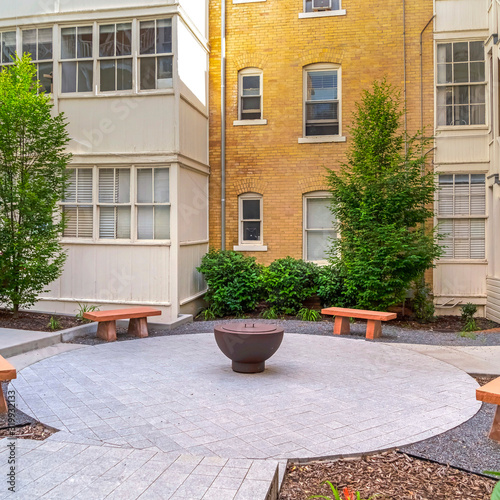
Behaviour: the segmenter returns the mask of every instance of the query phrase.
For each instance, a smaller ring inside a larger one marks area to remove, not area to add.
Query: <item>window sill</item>
[[[302,137],[298,138],[298,144],[319,143],[327,143],[342,142],[346,142],[346,136],[311,136],[309,137]]]
[[[342,10],[328,11],[321,11],[315,12],[299,13],[298,15],[299,19],[309,18],[328,17],[338,16],[342,16],[346,15],[346,10],[344,9],[340,9]],[[233,4],[234,2],[236,0],[233,0]]]
[[[488,263],[487,259],[453,259],[447,258],[445,259],[443,258],[436,261],[436,265],[440,265],[444,264],[448,265],[469,264],[485,265]]]
[[[449,125],[437,125],[436,127],[436,131],[452,131],[475,130],[489,130],[489,126],[485,124],[480,124],[482,125],[453,125],[455,126]]]
[[[237,120],[233,121],[233,126],[252,126],[267,125],[267,119],[257,119],[255,120]]]
[[[61,244],[66,245],[96,245],[100,246],[104,245],[123,246],[171,246],[171,240],[137,240],[133,241],[125,239],[105,239],[93,240],[89,238],[80,238],[62,237],[61,240]]]
[[[267,245],[260,245],[245,244],[241,245],[237,245],[233,246],[233,251],[250,252],[255,251],[259,252],[267,251]]]

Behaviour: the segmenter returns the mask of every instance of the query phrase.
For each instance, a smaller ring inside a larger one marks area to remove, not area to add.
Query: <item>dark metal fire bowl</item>
[[[241,373],[258,373],[264,371],[265,367],[265,361],[271,357],[278,349],[283,339],[284,329],[272,325],[248,322],[244,323],[232,323],[221,326],[217,326],[214,330],[215,337],[217,344],[221,350],[228,358],[232,360],[232,367],[233,371]]]

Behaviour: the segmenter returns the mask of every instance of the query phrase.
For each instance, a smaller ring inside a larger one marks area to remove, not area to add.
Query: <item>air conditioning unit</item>
[[[333,0],[312,0],[312,7],[313,11],[318,11],[331,10],[331,1]]]

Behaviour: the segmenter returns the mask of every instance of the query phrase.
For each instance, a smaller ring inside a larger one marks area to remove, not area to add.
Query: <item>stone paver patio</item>
[[[267,363],[266,372],[246,376],[232,372],[229,361],[217,348],[212,333],[143,339],[96,346],[68,352],[43,360],[21,371],[13,385],[17,392],[16,402],[19,408],[43,422],[62,430],[37,448],[27,452],[25,460],[36,454],[48,462],[66,452],[71,467],[65,459],[51,473],[34,477],[31,473],[18,498],[37,498],[32,491],[51,499],[70,486],[72,493],[61,498],[117,498],[203,498],[264,500],[265,492],[256,492],[255,488],[268,488],[279,459],[318,457],[374,451],[422,440],[450,429],[471,418],[481,407],[475,399],[476,382],[459,369],[429,357],[391,345],[384,345],[349,339],[287,334],[280,349]],[[127,470],[136,478],[121,497],[116,473],[111,472],[117,467]],[[239,481],[221,472],[233,460],[240,461],[241,468]],[[105,485],[102,493],[86,496],[84,492],[90,487],[86,477]],[[173,485],[155,497],[163,483]],[[177,460],[190,462],[176,471]],[[90,464],[93,473],[82,473]],[[207,475],[204,481],[190,476]]]

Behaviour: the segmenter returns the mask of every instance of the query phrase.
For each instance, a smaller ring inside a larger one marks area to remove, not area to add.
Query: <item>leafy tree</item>
[[[338,269],[343,285],[342,297],[355,307],[382,310],[402,300],[412,281],[422,276],[424,271],[433,266],[433,261],[441,255],[441,248],[437,242],[439,235],[432,229],[423,227],[433,215],[432,205],[435,188],[434,175],[427,167],[424,152],[427,142],[420,135],[408,136],[401,129],[402,110],[400,93],[385,81],[373,83],[373,89],[364,92],[361,102],[357,104],[351,131],[352,145],[347,156],[347,163],[342,165],[339,172],[329,170],[328,181],[332,196],[332,212],[336,217],[341,237],[333,243],[330,256],[331,263]]]
[[[12,308],[16,318],[19,308],[33,305],[44,288],[60,275],[66,257],[59,240],[65,223],[57,212],[57,202],[62,199],[67,178],[65,170],[72,155],[65,152],[65,147],[69,139],[63,114],[53,115],[49,96],[44,94],[36,78],[36,68],[31,62],[29,56],[25,56],[0,72],[0,302]]]

